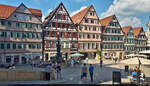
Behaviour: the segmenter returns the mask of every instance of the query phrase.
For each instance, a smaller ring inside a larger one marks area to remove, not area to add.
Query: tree
[[[97,50],[97,54],[101,57],[102,57],[102,51],[101,50]]]

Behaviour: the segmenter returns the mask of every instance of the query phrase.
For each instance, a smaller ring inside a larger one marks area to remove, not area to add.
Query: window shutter
[[[65,31],[64,33],[64,38],[65,36]]]
[[[65,24],[65,27],[68,28],[67,26],[69,25]]]
[[[53,42],[51,40],[51,48],[53,48]]]
[[[63,23],[61,23],[61,28],[63,28]]]
[[[52,32],[50,30],[49,34],[50,32],[50,37],[52,37]]]
[[[47,41],[45,41],[45,48],[47,48]]]
[[[71,32],[71,37],[73,40],[73,32]]]
[[[70,26],[70,29],[72,29],[72,23]]]
[[[79,43],[77,41],[77,48],[79,48]]]
[[[57,37],[57,32],[55,32],[55,37]]]
[[[59,32],[59,37],[61,37],[61,32]]]
[[[69,33],[67,33],[67,38],[69,38]]]
[[[74,48],[74,42],[72,42],[72,48]]]
[[[56,25],[55,24],[57,30],[58,25],[57,22],[55,23]]]
[[[78,33],[76,33],[76,38],[78,38]]]

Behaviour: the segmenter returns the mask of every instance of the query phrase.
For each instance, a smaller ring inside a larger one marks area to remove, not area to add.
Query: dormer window
[[[17,17],[16,13],[14,16],[15,17]]]
[[[94,12],[90,12],[90,16],[94,16]]]
[[[32,16],[29,16],[29,19],[32,20]]]

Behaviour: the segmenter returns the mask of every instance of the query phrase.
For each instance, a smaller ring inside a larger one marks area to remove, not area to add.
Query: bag
[[[143,78],[145,78],[145,74],[143,74]]]

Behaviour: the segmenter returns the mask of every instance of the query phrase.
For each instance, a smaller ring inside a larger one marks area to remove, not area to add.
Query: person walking
[[[45,69],[45,72],[46,80],[50,80],[50,76],[51,64],[48,64]]]
[[[58,63],[56,69],[57,75],[57,79],[62,79],[61,72],[61,65],[59,64]]]
[[[100,56],[100,66],[102,69],[103,60],[102,56],[101,58]]]
[[[93,64],[90,64],[89,69],[90,79],[91,77],[91,82],[93,82],[93,78],[94,68],[92,65]]]
[[[82,68],[81,75],[81,79],[86,79],[87,77],[87,70],[86,63],[84,63]]]

